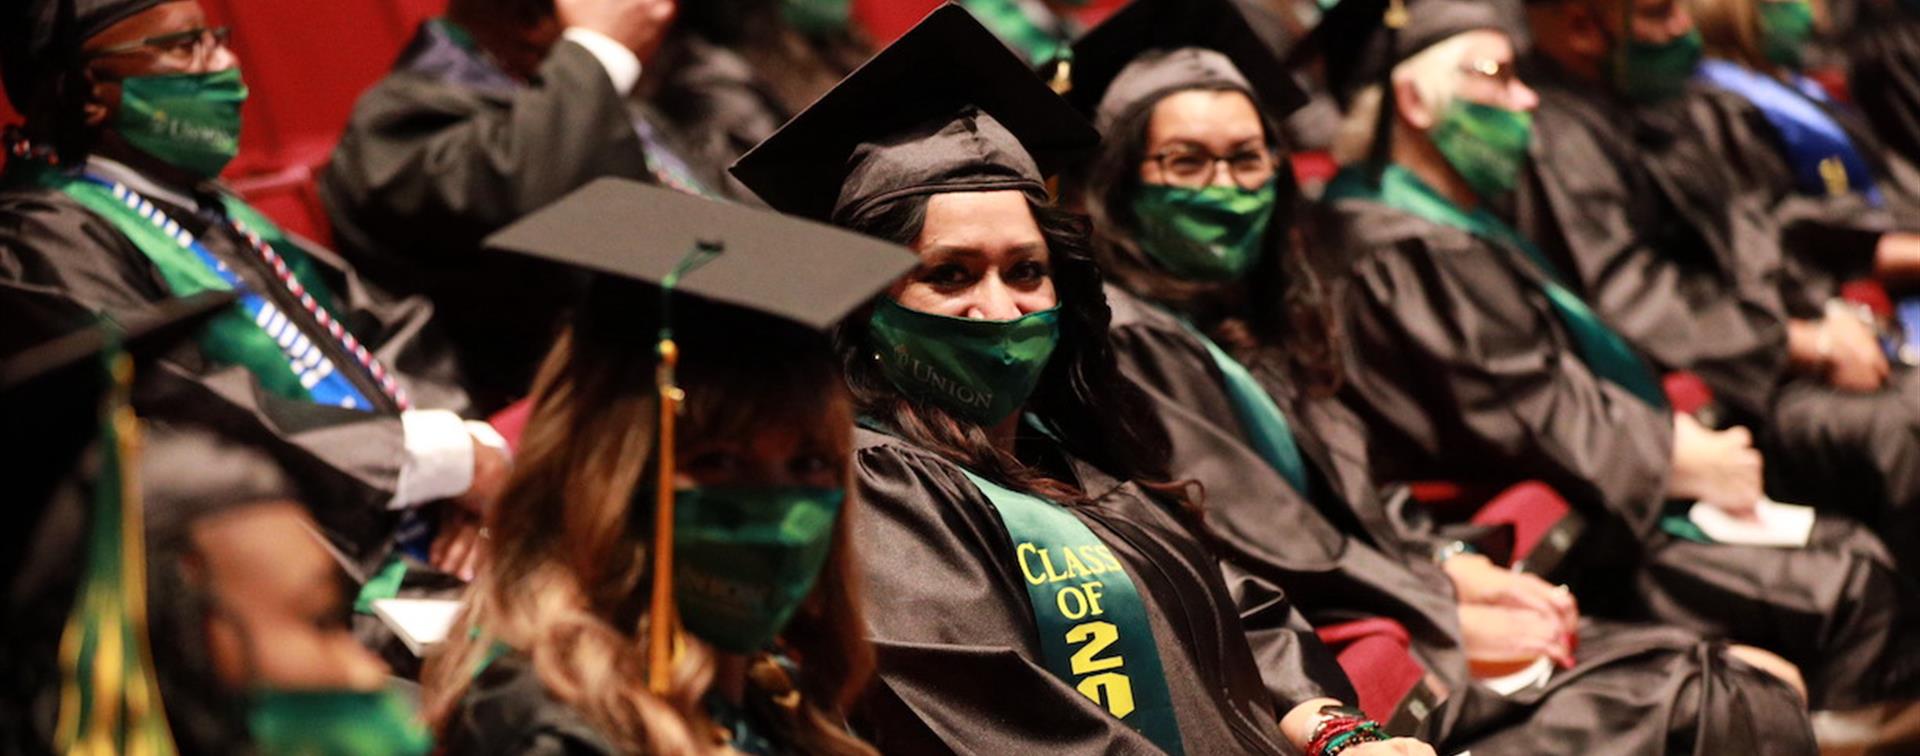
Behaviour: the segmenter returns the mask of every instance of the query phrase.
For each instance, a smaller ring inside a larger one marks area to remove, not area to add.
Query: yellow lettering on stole
[[[1118,670],[1124,666],[1124,659],[1117,655],[1101,658],[1100,654],[1119,639],[1118,630],[1113,623],[1102,621],[1082,623],[1068,631],[1066,639],[1070,644],[1084,644],[1071,656],[1070,665],[1073,674],[1083,676],[1075,688],[1091,700],[1101,705],[1116,717],[1125,718],[1136,709],[1129,679]]]
[[[1062,546],[1060,553],[1067,567],[1067,578],[1073,578],[1090,576],[1092,574],[1071,548]]]
[[[1034,572],[1028,559],[1029,554],[1040,553],[1044,561],[1044,552],[1032,543],[1028,542],[1019,544],[1016,549],[1017,558],[1020,563],[1021,569],[1026,580],[1033,585],[1041,585],[1046,582],[1046,578]]]

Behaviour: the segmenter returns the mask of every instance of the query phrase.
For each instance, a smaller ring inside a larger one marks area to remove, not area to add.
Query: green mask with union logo
[[[1704,43],[1698,29],[1691,30],[1664,43],[1649,43],[1631,39],[1615,53],[1614,74],[1619,91],[1631,101],[1644,104],[1662,101],[1682,94],[1704,54]]]
[[[129,77],[121,81],[122,94],[115,129],[133,147],[168,164],[203,178],[214,178],[238,154],[241,125],[241,107],[249,95],[237,66],[216,72]]]
[[[903,394],[941,407],[958,417],[985,426],[997,424],[1023,405],[1033,392],[1060,338],[1059,306],[1002,322],[960,318],[915,311],[883,297],[869,320],[869,331],[882,373]]]
[[[1492,199],[1512,190],[1525,161],[1531,134],[1531,114],[1456,98],[1442,113],[1429,133],[1430,140],[1456,173],[1483,199]]]
[[[1270,181],[1258,189],[1213,185],[1198,189],[1154,184],[1142,185],[1132,208],[1142,227],[1141,248],[1169,272],[1184,279],[1207,281],[1238,280],[1260,260],[1277,199],[1277,183]]]
[[[677,609],[685,629],[721,651],[742,654],[763,650],[783,629],[812,590],[829,554],[834,527],[845,498],[845,490],[798,487],[704,487],[678,490],[674,503],[675,595]],[[650,526],[652,506],[636,506],[633,511],[648,513],[644,519]]]

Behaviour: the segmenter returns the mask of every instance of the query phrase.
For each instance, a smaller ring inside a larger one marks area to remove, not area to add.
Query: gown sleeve
[[[1590,540],[1606,532],[1588,559],[1631,561],[1638,545],[1654,530],[1662,507],[1670,463],[1671,418],[1592,373],[1560,332],[1543,293],[1497,250],[1460,233],[1424,225],[1423,235],[1342,251],[1356,257],[1339,289],[1350,377],[1342,396],[1379,432],[1375,436],[1400,447],[1374,454],[1382,479],[1417,480],[1429,476],[1466,476],[1467,480],[1510,482],[1531,479],[1547,483],[1589,517]],[[1394,222],[1368,214],[1353,219],[1355,223]]]
[[[321,181],[335,223],[382,234],[381,242],[393,248],[476,249],[482,236],[603,175],[643,176],[645,161],[626,102],[592,54],[572,41],[560,41],[544,63],[535,84],[499,94],[473,92],[405,71],[394,73],[362,97]],[[490,97],[506,98],[505,108],[486,100]]]
[[[1012,548],[988,501],[961,479],[921,453],[881,444],[861,449],[858,455],[863,504],[854,526],[865,578],[865,603],[886,610],[866,612],[880,667],[856,718],[856,727],[883,753],[1154,753],[1155,746],[1061,681],[1037,661],[1041,656],[1025,587],[1002,556]]]

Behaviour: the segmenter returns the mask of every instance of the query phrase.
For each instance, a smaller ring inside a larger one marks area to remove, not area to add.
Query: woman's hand
[[[1443,568],[1454,585],[1460,603],[1530,610],[1557,619],[1563,632],[1571,634],[1577,631],[1579,612],[1577,603],[1571,592],[1564,587],[1550,584],[1536,576],[1501,568],[1482,555],[1474,554],[1458,554],[1443,562]]]
[[[1574,666],[1571,633],[1564,631],[1558,618],[1530,610],[1462,603],[1459,609],[1465,651],[1477,677],[1495,677],[1516,672],[1544,656],[1565,669]]]
[[[1432,756],[1436,753],[1432,746],[1420,741],[1409,738],[1396,738],[1389,740],[1362,744],[1348,748],[1340,752],[1340,756]]]
[[[1701,501],[1736,515],[1749,515],[1764,495],[1762,487],[1762,456],[1752,446],[1751,434],[1744,428],[1737,427],[1724,431],[1713,431],[1702,426],[1689,415],[1675,414],[1671,471],[1668,488],[1668,495],[1676,499]]]

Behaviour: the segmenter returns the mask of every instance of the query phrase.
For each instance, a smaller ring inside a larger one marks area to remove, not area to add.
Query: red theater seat
[[[1560,495],[1544,483],[1530,481],[1513,486],[1480,508],[1470,520],[1476,525],[1510,525],[1514,533],[1513,562],[1520,562],[1526,558],[1554,526],[1558,524],[1572,512],[1571,508]]]
[[[1711,389],[1698,375],[1687,372],[1674,372],[1663,376],[1663,388],[1673,411],[1679,414],[1694,415],[1713,403],[1714,397]]]
[[[1359,699],[1356,704],[1376,721],[1387,722],[1391,720],[1403,701],[1425,677],[1426,671],[1411,654],[1409,633],[1398,622],[1384,618],[1371,618],[1319,628],[1316,634],[1335,653],[1338,662],[1352,683]]]

